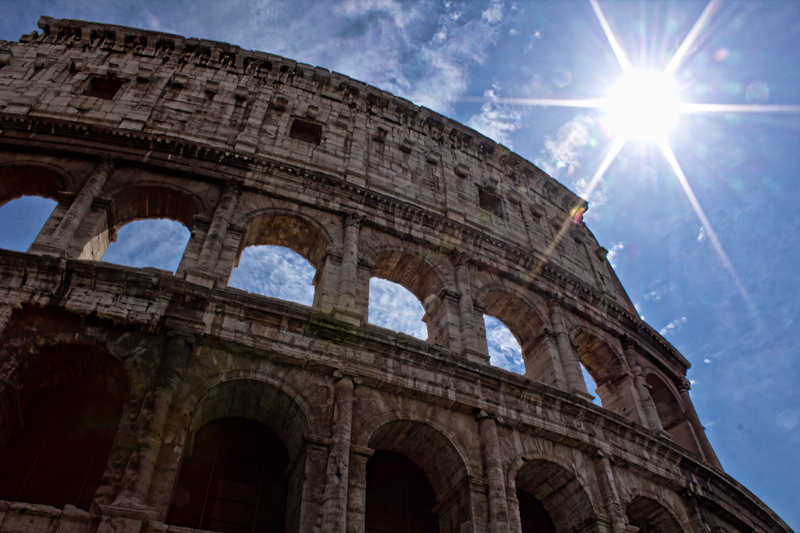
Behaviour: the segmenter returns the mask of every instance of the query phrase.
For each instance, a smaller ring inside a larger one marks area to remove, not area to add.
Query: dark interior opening
[[[245,418],[225,418],[211,422],[200,429],[195,436],[192,455],[184,460],[167,520],[168,524],[227,533],[251,533],[255,531],[284,531],[288,483],[283,477],[289,462],[287,450],[278,437],[264,424]]]
[[[320,144],[322,135],[322,125],[312,122],[297,118],[292,123],[290,130],[290,137],[306,142],[316,144]]]
[[[439,533],[438,519],[432,510],[436,503],[435,493],[423,471],[409,459],[402,455],[378,449],[373,455],[367,465],[367,488],[365,518],[365,533],[403,533],[411,531],[422,533]]]
[[[69,504],[88,511],[104,472],[121,413],[121,401],[90,382],[84,380],[72,385],[64,387],[33,401],[23,412],[24,427],[13,435],[0,455],[0,499],[43,504],[61,508]]]
[[[517,489],[516,494],[519,504],[519,508],[522,533],[556,533],[555,529],[549,516],[543,506],[534,496],[523,490]]]
[[[89,87],[86,94],[95,97],[108,100],[112,100],[124,83],[124,81],[113,77],[95,77],[91,79]]]
[[[478,187],[479,200],[479,204],[481,208],[492,213],[501,218],[505,217],[504,216],[502,204],[502,200],[499,195],[496,194],[494,190],[482,187]]]

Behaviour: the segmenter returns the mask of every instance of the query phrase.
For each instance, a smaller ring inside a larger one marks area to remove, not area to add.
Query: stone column
[[[458,304],[462,347],[467,350],[476,350],[476,334],[474,322],[475,320],[475,310],[473,304],[469,270],[471,259],[468,255],[461,253],[453,255],[453,261],[455,269],[455,276],[456,286],[459,296]]]
[[[615,483],[613,473],[608,456],[603,451],[598,449],[595,456],[595,470],[598,478],[599,486],[606,510],[611,519],[613,533],[625,533],[626,529],[625,520]]]
[[[341,533],[345,532],[347,512],[347,500],[349,480],[350,446],[352,427],[353,393],[355,384],[361,383],[361,377],[346,376],[337,371],[333,374],[337,380],[334,386],[334,419],[331,443],[327,463],[325,489],[323,497],[322,514],[322,522],[325,526],[327,531]]]
[[[649,391],[650,387],[646,384],[643,370],[636,357],[635,345],[632,339],[626,337],[622,339],[623,350],[628,365],[634,377],[634,385],[644,417],[646,423],[646,427],[652,431],[664,433],[663,428],[651,395]]]
[[[242,185],[239,180],[230,180],[225,183],[212,220],[204,240],[197,264],[196,270],[201,276],[214,278],[216,274],[216,263],[219,256],[235,209],[237,205]]]
[[[698,500],[700,489],[695,481],[688,482],[686,490],[681,495],[684,501],[691,527],[693,533],[709,533],[710,529],[703,518],[700,508]]]
[[[343,246],[338,296],[337,301],[337,305],[342,308],[352,310],[355,308],[356,298],[356,286],[358,274],[358,244],[360,227],[365,217],[356,213],[349,213],[345,216],[344,227]]]
[[[583,378],[579,362],[570,342],[567,332],[560,305],[560,299],[556,297],[551,297],[548,302],[550,309],[550,317],[553,329],[556,336],[557,344],[568,392],[586,398],[586,397],[593,398],[587,391]]]
[[[478,427],[480,436],[481,454],[483,458],[488,487],[489,527],[489,533],[508,533],[508,513],[503,470],[495,418],[484,411],[480,411],[478,418]]]
[[[696,413],[689,395],[690,383],[688,379],[684,378],[678,386],[681,402],[689,422],[694,430],[699,446],[706,461],[717,467],[721,468],[721,465],[705,434],[705,429]]]
[[[368,462],[375,450],[367,448],[351,446],[350,451],[349,486],[347,504],[347,533],[364,533],[365,527],[366,493],[367,488],[366,479],[366,467]]]
[[[114,502],[113,507],[145,508],[149,488],[162,442],[162,437],[174,394],[191,351],[191,343],[195,342],[192,336],[173,331],[168,334],[167,346],[162,354],[157,376],[152,391],[146,396],[137,418],[135,431],[139,447],[131,454],[121,484],[121,490]]]
[[[56,252],[60,255],[65,253],[81,224],[88,213],[95,198],[99,196],[108,179],[117,168],[117,161],[109,159],[103,161],[97,166],[73,201],[63,218],[45,246],[39,246],[37,250],[31,249],[32,252],[38,252],[47,254]]]

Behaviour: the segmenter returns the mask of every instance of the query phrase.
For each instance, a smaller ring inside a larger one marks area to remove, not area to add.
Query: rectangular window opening
[[[291,138],[315,144],[320,144],[322,135],[322,126],[323,125],[297,118],[292,123],[289,134]]]
[[[502,201],[501,197],[492,189],[482,187],[478,187],[479,203],[480,207],[485,210],[488,211],[502,219],[504,216]]]
[[[112,100],[124,83],[124,81],[113,77],[93,77],[86,92],[87,95],[99,98],[101,99]]]

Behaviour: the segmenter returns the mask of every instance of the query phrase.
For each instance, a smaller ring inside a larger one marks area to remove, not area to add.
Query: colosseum
[[[483,135],[423,107],[337,73],[233,45],[123,27],[42,17],[37,31],[14,42],[0,41],[0,205],[24,195],[50,198],[58,203],[27,252],[0,251],[0,531],[12,533],[186,533],[190,531],[388,532],[729,533],[792,531],[778,516],[722,469],[690,401],[686,359],[639,317],[597,241],[581,219],[587,203],[536,167]],[[229,276],[246,246],[285,246],[308,260],[315,270],[313,306],[305,306],[228,287]],[[176,273],[99,262],[118,229],[131,221],[158,218],[177,220],[192,232]],[[395,282],[414,294],[425,308],[426,341],[367,323],[371,277]],[[522,345],[524,376],[490,365],[483,315],[500,319]],[[603,407],[594,404],[581,376],[581,364],[592,375]]]

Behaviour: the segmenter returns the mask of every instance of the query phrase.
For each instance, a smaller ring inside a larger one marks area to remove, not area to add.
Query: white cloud
[[[488,100],[482,105],[480,113],[470,118],[467,125],[494,140],[512,148],[511,135],[522,126],[522,114],[512,107],[498,103],[496,91],[500,88],[495,84],[492,89],[485,90],[484,97]]]
[[[591,138],[590,129],[594,127],[596,123],[595,119],[587,115],[578,115],[558,129],[554,136],[545,137],[542,157],[534,162],[549,174],[555,176],[563,175],[572,176],[581,168],[581,162],[582,148],[589,144]],[[588,180],[578,180],[576,192],[581,195],[581,188],[585,189],[588,185]]]
[[[697,239],[699,243],[701,241],[705,238],[705,230],[702,226],[699,231]]]
[[[179,222],[166,219],[148,219],[131,222],[120,228],[117,232],[116,242],[111,242],[102,260],[111,263],[134,267],[152,267],[173,272],[176,271],[190,236],[189,230]]]
[[[678,330],[687,323],[687,317],[684,316],[673,320],[658,332],[662,335],[664,335]],[[710,362],[710,360],[706,360],[706,362]]]
[[[607,255],[607,258],[612,267],[616,268],[617,266],[616,260],[617,260],[620,251],[626,247],[622,241],[617,243],[613,244]]]
[[[379,278],[370,278],[369,323],[392,330],[405,333],[422,340],[427,340],[427,326],[422,320],[424,313],[424,309],[422,305],[411,292],[398,284]]]
[[[487,343],[489,348],[490,362],[493,365],[515,373],[524,374],[525,370],[520,346],[511,332],[498,320],[492,317],[484,315]]]
[[[316,271],[311,264],[298,254],[286,248],[274,246],[252,246],[245,249],[242,253],[238,267],[234,269],[230,279],[229,286],[242,289],[251,292],[311,306],[313,302],[314,293],[313,280]]]

